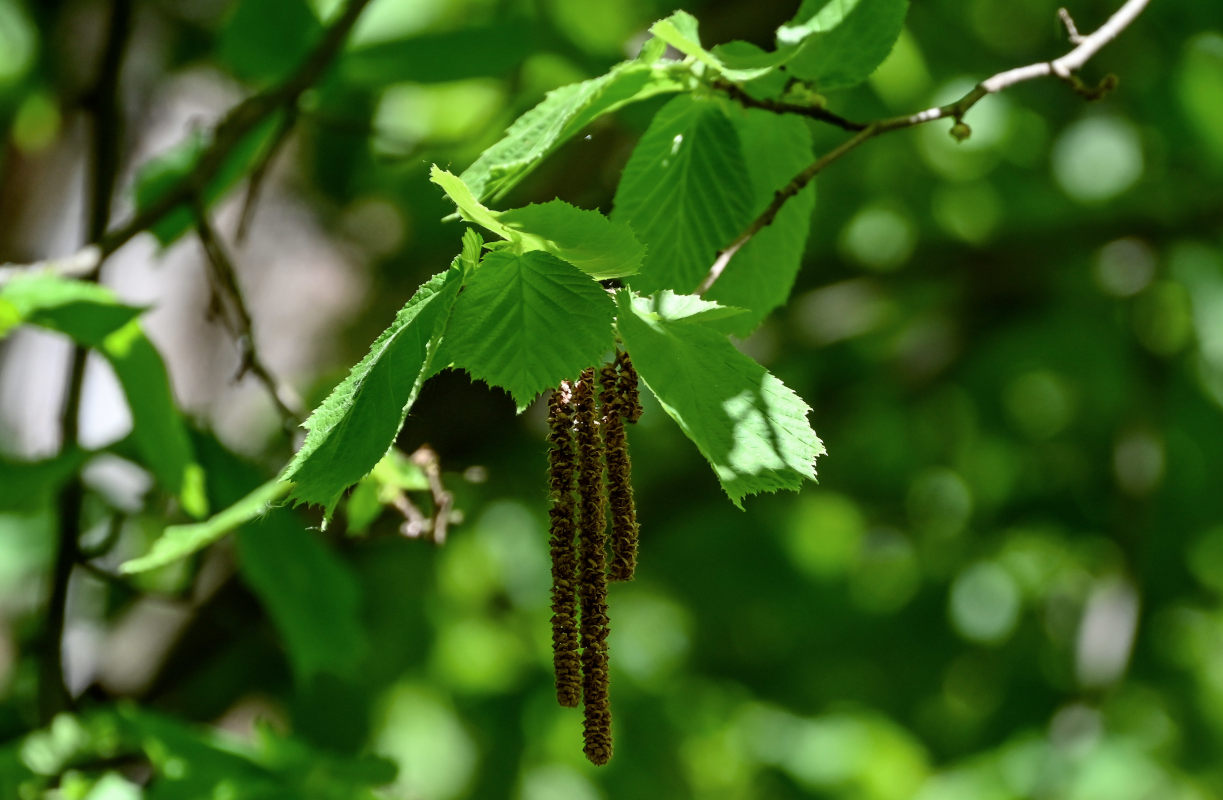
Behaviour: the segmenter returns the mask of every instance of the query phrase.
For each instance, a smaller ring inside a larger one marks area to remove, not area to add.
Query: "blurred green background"
[[[751,500],[742,514],[725,499],[700,455],[655,405],[629,433],[643,541],[637,581],[611,588],[614,760],[604,769],[584,762],[578,713],[555,706],[550,668],[543,411],[538,405],[517,418],[507,396],[448,373],[428,383],[399,443],[434,447],[463,517],[441,548],[400,536],[388,511],[363,538],[317,532],[318,515],[274,514],[197,562],[130,582],[107,578],[115,563],[142,551],[168,519],[138,468],[115,457],[86,471],[88,539],[119,518],[119,544],[73,579],[66,643],[70,682],[86,710],[117,707],[144,741],[217,726],[226,748],[297,769],[295,789],[258,795],[216,751],[181,751],[179,789],[149,787],[147,797],[327,797],[345,758],[379,755],[398,767],[378,796],[397,798],[740,798],[1157,800],[1223,797],[1223,245],[1223,22],[1214,3],[1157,3],[1088,66],[1086,80],[1117,73],[1120,89],[1090,105],[1053,80],[1026,84],[976,106],[962,146],[938,123],[872,141],[821,175],[806,263],[789,304],[741,345],[811,403],[826,448],[819,487]],[[429,163],[461,169],[550,88],[597,74],[635,53],[649,24],[675,8],[655,0],[375,0],[335,70],[311,93],[237,256],[267,359],[313,403],[356,361],[418,284],[450,262],[462,233],[427,174]],[[110,4],[91,0],[0,0],[0,263],[72,252],[79,244],[88,133],[87,102]],[[327,0],[136,0],[123,70],[124,187],[141,164],[294,66],[336,4]],[[164,251],[141,239],[117,256],[105,277],[127,299],[156,306],[149,326],[193,421],[213,497],[232,497],[273,473],[292,451],[257,385],[229,386],[238,356],[220,328],[208,325],[198,246],[189,237]],[[901,42],[866,87],[829,98],[831,108],[856,120],[895,115],[952,99],[989,74],[1066,51],[1054,1],[914,0]],[[54,551],[52,502],[35,511],[0,515],[0,777],[60,771],[99,731],[66,718],[37,736],[35,658]],[[508,206],[558,197],[607,211],[619,172],[661,98],[624,110],[563,149],[510,196]],[[0,446],[11,458],[51,453],[64,343],[30,335],[0,343]],[[738,37],[768,46],[794,2],[689,3],[708,45]],[[140,766],[88,761],[53,797],[142,798]],[[86,396],[84,432],[105,442],[125,432],[104,374]],[[1119,3],[1081,0],[1070,7],[1082,30],[1094,29]],[[240,197],[221,205],[219,227],[232,238]],[[814,128],[821,153],[845,137],[834,128]]]

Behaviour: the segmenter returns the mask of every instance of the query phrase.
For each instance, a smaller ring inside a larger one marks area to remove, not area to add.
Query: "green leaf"
[[[51,506],[59,490],[72,474],[79,470],[91,453],[77,448],[70,448],[56,456],[38,461],[19,461],[0,455],[0,503],[0,512],[31,512]]]
[[[452,321],[438,365],[452,361],[454,366],[466,369],[473,377],[510,391],[520,412],[541,392],[579,374],[583,368],[596,363],[614,343],[611,325],[615,306],[602,287],[588,276],[550,254],[535,251],[519,254],[497,250],[487,255],[455,305]]]
[[[742,336],[747,335],[773,310],[786,302],[801,264],[815,203],[815,188],[812,182],[783,206],[771,224],[757,233],[732,259],[705,296],[720,303],[747,309],[749,313],[733,318],[723,329]],[[812,161],[812,137],[808,126],[802,119],[756,110],[747,110],[733,119],[746,151],[753,154],[748,169],[755,204],[749,215],[753,219],[763,212],[776,192]]]
[[[797,45],[798,49],[787,62],[787,69],[793,76],[813,82],[820,91],[852,87],[862,82],[884,61],[900,35],[908,8],[908,0],[804,0],[793,20],[779,28],[777,34],[779,45]]]
[[[462,219],[478,224],[513,244],[518,251],[542,250],[552,254],[600,280],[625,276],[638,271],[645,250],[627,225],[611,221],[597,210],[585,210],[557,200],[502,212],[493,211],[477,201],[461,179],[434,165],[431,171],[431,181],[440,187],[456,205]]]
[[[627,224],[611,221],[599,211],[581,209],[559,200],[503,211],[498,220],[510,229],[523,234],[528,249],[537,247],[558,257],[598,280],[622,277],[639,271],[646,249],[637,239]]]
[[[120,571],[129,574],[143,572],[163,567],[188,556],[212,544],[234,529],[268,512],[272,504],[288,493],[292,484],[278,479],[274,479],[262,485],[208,520],[198,523],[168,527],[146,555],[128,561],[121,565]]]
[[[368,643],[360,623],[361,592],[356,576],[318,537],[303,529],[288,509],[275,509],[264,518],[241,528],[236,538],[238,561],[243,578],[259,597],[285,641],[295,677],[302,686],[317,674],[326,673],[343,677],[353,675],[368,651]]]
[[[322,33],[322,27],[306,0],[259,0],[255,2],[235,2],[233,13],[220,35],[217,51],[218,59],[240,79],[267,83],[284,78],[299,64]]]
[[[292,497],[299,501],[323,506],[329,514],[340,494],[372,469],[390,448],[427,375],[462,282],[462,268],[454,268],[438,274],[421,287],[399,312],[391,326],[380,335],[367,354],[304,423],[310,434],[282,476],[295,482]]]
[[[498,219],[498,214],[478,201],[464,180],[441,168],[434,164],[430,172],[430,180],[444,191],[449,199],[455,203],[461,218],[469,222],[475,223],[506,240],[515,241],[519,238],[516,233]]]
[[[373,89],[381,89],[392,83],[438,83],[488,76],[501,77],[514,69],[537,49],[536,36],[537,26],[524,19],[512,19],[450,31],[424,33],[409,37],[360,45],[344,54],[338,65],[341,76],[350,83]]]
[[[19,276],[0,287],[0,301],[5,309],[0,324],[0,339],[12,328],[24,323],[59,331],[87,346],[98,346],[106,336],[124,326],[141,314],[144,309],[120,303],[112,290],[95,283],[60,277],[46,272]]]
[[[783,51],[759,55],[750,63],[740,60],[735,64],[726,63],[716,52],[710,52],[701,46],[696,18],[685,11],[677,11],[670,16],[657,22],[649,29],[650,33],[682,53],[693,58],[727,79],[736,82],[750,81],[767,75],[790,57],[791,52]]]
[[[561,87],[548,93],[541,103],[521,116],[511,125],[502,139],[484,151],[474,163],[459,176],[477,198],[495,200],[502,197],[531,171],[544,157],[599,117],[626,104],[664,93],[683,90],[684,84],[665,63],[632,62],[620,63],[604,75],[582,82]]]
[[[208,506],[203,487],[203,472],[195,459],[187,428],[174,400],[165,366],[158,351],[145,336],[138,322],[134,320],[104,338],[100,349],[111,365],[122,387],[131,412],[133,428],[131,436],[142,462],[165,489],[178,496],[183,507],[192,516],[199,517],[207,514]]]
[[[720,249],[729,244],[751,220],[752,190],[737,132],[718,103],[681,95],[667,103],[657,114],[628,161],[615,196],[612,219],[627,223],[648,248],[642,270],[628,281],[636,290],[648,294],[664,288],[689,293],[702,281]]]
[[[0,289],[0,296],[9,312],[9,319],[57,330],[85,346],[96,348],[110,363],[126,397],[132,417],[132,438],[138,457],[162,487],[178,497],[184,509],[193,516],[203,516],[208,510],[202,487],[203,472],[196,462],[185,424],[175,402],[164,363],[136,320],[142,309],[119,303],[111,289],[89,282],[67,279],[45,273],[18,277]]]
[[[746,313],[745,309],[726,306],[692,295],[679,295],[668,290],[664,290],[651,296],[640,298],[639,302],[642,308],[657,316],[672,321],[682,319],[689,321],[711,322],[740,316]]]
[[[795,48],[782,48],[775,51],[767,51],[749,42],[735,40],[712,47],[711,54],[723,64],[722,73],[729,79],[739,84],[749,94],[758,98],[771,98],[782,94],[790,79],[785,70],[775,69],[786,62],[795,53]]]
[[[742,497],[756,493],[799,489],[806,480],[815,480],[815,459],[825,451],[806,419],[810,409],[802,399],[756,362],[739,352],[724,335],[690,319],[668,317],[656,310],[648,298],[635,298],[624,289],[617,294],[619,331],[643,381],[664,408],[709,461],[729,498],[742,509]]]
[[[153,158],[137,170],[134,188],[136,211],[144,211],[195,171],[210,142],[209,134],[197,131],[169,150]],[[278,115],[274,115],[244,137],[230,153],[203,190],[205,205],[211,207],[244,177],[270,143],[279,121]],[[166,246],[195,226],[193,212],[187,206],[180,206],[163,216],[150,229],[161,245]]]
[[[658,21],[650,27],[649,32],[679,51],[716,69],[720,69],[721,65],[712,55],[701,46],[698,30],[698,21],[694,16],[680,9],[668,17]]]
[[[460,261],[464,277],[469,274],[478,266],[482,253],[484,242],[482,237],[474,228],[466,228],[463,234]]]

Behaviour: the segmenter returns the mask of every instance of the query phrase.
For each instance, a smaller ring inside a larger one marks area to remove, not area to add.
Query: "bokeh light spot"
[[[19,6],[8,0],[0,0],[0,89],[17,82],[24,76],[33,63],[37,41],[35,32],[30,22]]]
[[[844,495],[826,491],[804,495],[796,512],[794,521],[787,529],[784,543],[791,564],[809,576],[816,578],[827,578],[846,572],[857,558],[865,532],[865,521],[857,505]]]
[[[972,566],[960,573],[953,583],[950,595],[950,616],[953,627],[964,639],[987,644],[997,644],[1009,637],[1018,621],[1021,602],[1018,586],[1006,570],[994,563],[983,562]]]
[[[1049,438],[1064,430],[1073,418],[1076,403],[1070,388],[1061,376],[1050,371],[1038,370],[1020,375],[1008,384],[1004,393],[1004,405],[1017,426],[1032,438],[1041,439]]]
[[[842,232],[840,247],[843,253],[858,263],[868,268],[881,271],[890,271],[902,266],[912,254],[916,241],[916,235],[913,224],[907,216],[888,207],[874,206],[859,211]]]
[[[1093,272],[1097,283],[1104,293],[1118,297],[1127,297],[1137,294],[1147,287],[1155,275],[1156,267],[1156,256],[1149,244],[1137,238],[1127,237],[1109,243],[1099,250],[1093,264]]]
[[[1064,131],[1055,143],[1052,155],[1054,176],[1065,193],[1074,200],[1087,204],[1107,201],[1132,187],[1142,175],[1144,168],[1143,146],[1137,128],[1129,121],[1112,117],[1092,117],[1073,124]]]

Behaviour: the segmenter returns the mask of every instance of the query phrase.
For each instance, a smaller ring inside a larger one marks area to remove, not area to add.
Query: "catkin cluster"
[[[607,581],[632,579],[637,559],[638,531],[624,423],[636,421],[641,413],[637,390],[638,378],[626,353],[619,353],[614,361],[598,370],[586,369],[576,382],[564,381],[551,395],[549,406],[550,549],[552,561],[552,624],[554,664],[558,702],[567,707],[583,706],[584,753],[594,764],[605,764],[612,754],[611,721],[608,693],[608,632]],[[611,535],[606,534],[610,511]]]

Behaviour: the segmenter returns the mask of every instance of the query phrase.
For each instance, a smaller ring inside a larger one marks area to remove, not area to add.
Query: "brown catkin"
[[[594,369],[586,369],[574,390],[579,480],[579,597],[580,601],[584,716],[584,752],[591,762],[598,765],[605,764],[612,754],[611,723],[608,689],[606,540],[603,483],[604,462],[594,390]]]
[[[639,377],[631,362],[627,352],[622,351],[617,353],[615,364],[619,374],[617,387],[623,410],[624,419],[630,423],[636,423],[642,414],[638,391]]]
[[[614,363],[603,366],[600,376],[601,391],[600,398],[603,415],[601,429],[607,468],[608,495],[611,518],[611,545],[612,561],[608,578],[613,581],[627,581],[633,578],[637,560],[638,540],[638,525],[631,481],[631,465],[624,425],[624,418],[628,409],[627,400],[620,390],[619,379],[620,375]]]
[[[581,670],[577,613],[577,590],[578,566],[575,539],[577,524],[575,446],[573,424],[572,386],[568,380],[552,393],[549,404],[549,453],[548,468],[550,499],[550,548],[552,564],[552,636],[557,698],[561,706],[576,707],[581,699]]]

